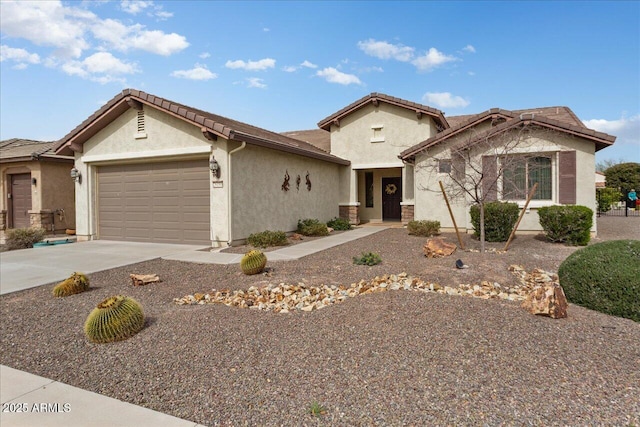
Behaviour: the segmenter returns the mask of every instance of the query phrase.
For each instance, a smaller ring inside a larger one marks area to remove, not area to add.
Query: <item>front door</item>
[[[30,227],[30,219],[28,211],[32,209],[31,188],[31,176],[28,172],[27,174],[18,174],[10,175],[11,189],[10,187],[9,210],[10,215],[9,222],[9,228],[26,228]]]
[[[383,220],[401,220],[401,206],[400,204],[402,200],[402,177],[394,177],[392,178],[382,178],[382,212]]]

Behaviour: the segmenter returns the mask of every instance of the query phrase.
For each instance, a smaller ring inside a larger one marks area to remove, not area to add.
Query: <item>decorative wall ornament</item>
[[[284,179],[283,183],[281,187],[284,192],[285,190],[285,192],[289,190],[289,183],[290,177],[287,170],[285,173]]]
[[[397,186],[394,184],[387,184],[385,188],[385,190],[386,194],[391,195],[395,194],[397,191]]]
[[[306,179],[306,184],[308,191],[311,191],[312,184],[311,183],[309,175],[309,173],[307,170]]]
[[[301,184],[301,178],[299,174],[298,173],[296,180],[296,187],[299,192],[300,182]]]

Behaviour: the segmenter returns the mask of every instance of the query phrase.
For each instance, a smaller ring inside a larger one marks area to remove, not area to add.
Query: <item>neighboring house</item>
[[[604,173],[597,171],[595,173],[595,185],[596,189],[601,188],[605,188],[606,186],[606,177]]]
[[[316,218],[326,221],[338,215],[354,223],[422,219],[440,220],[445,229],[451,225],[441,194],[431,191],[441,177],[424,173],[436,157],[448,161],[451,144],[464,138],[473,146],[469,136],[485,133],[488,139],[497,138],[526,123],[540,134],[529,142],[525,153],[539,153],[547,180],[534,207],[556,203],[576,203],[596,207],[593,191],[594,152],[613,143],[614,137],[587,129],[567,107],[557,107],[528,111],[491,110],[482,114],[447,118],[440,110],[374,92],[318,122],[319,129],[276,133],[127,88],[58,142],[56,153],[75,156],[75,166],[82,178],[76,185],[77,234],[80,239],[107,239],[224,245],[242,242],[249,234],[266,230],[294,231],[299,218]],[[470,228],[467,199],[453,202],[459,227]],[[521,230],[540,230],[536,215],[530,215]],[[503,188],[490,189],[495,199],[504,199]],[[522,189],[514,188],[513,194],[520,194],[528,185],[525,178]]]
[[[3,195],[0,201],[0,237],[3,242],[5,229],[32,227],[42,227],[52,234],[75,228],[74,185],[69,173],[73,167],[74,157],[57,155],[53,151],[54,142],[45,142],[22,139],[0,140],[0,187]]]

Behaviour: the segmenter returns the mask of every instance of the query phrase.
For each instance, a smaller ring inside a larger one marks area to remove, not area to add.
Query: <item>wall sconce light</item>
[[[216,161],[215,157],[212,156],[212,157],[209,163],[210,169],[212,173],[212,175],[216,178],[220,178],[220,166],[218,162]]]
[[[70,175],[73,180],[77,183],[81,183],[81,174],[78,170],[77,168],[73,167],[70,172]]]
[[[33,177],[31,179],[31,184],[35,186],[36,184],[37,186],[37,178]]]

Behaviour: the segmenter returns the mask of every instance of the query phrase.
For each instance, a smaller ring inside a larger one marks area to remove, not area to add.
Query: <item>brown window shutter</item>
[[[483,175],[482,184],[483,194],[485,198],[485,201],[493,201],[497,200],[497,158],[494,156],[484,156],[482,159],[482,171]]]
[[[559,194],[558,201],[562,204],[576,204],[576,151],[565,151],[559,153]]]

